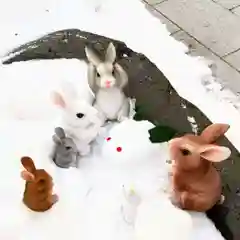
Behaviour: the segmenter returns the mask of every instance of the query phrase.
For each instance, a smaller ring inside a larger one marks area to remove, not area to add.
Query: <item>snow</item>
[[[29,120],[21,121],[13,119],[1,123],[0,129],[1,135],[1,156],[4,162],[4,167],[0,171],[3,180],[0,184],[1,194],[1,201],[0,210],[5,218],[0,227],[0,239],[28,240],[37,239],[51,239],[57,236],[58,239],[95,239],[99,237],[107,239],[133,239],[134,233],[132,226],[126,223],[122,214],[121,207],[125,205],[125,201],[123,193],[123,184],[125,189],[133,188],[139,194],[141,199],[148,199],[155,195],[158,189],[164,189],[168,184],[166,175],[168,167],[166,163],[167,144],[158,145],[152,145],[146,137],[148,131],[152,124],[146,121],[138,122],[131,120],[110,126],[109,134],[101,136],[95,145],[93,155],[80,160],[80,169],[73,168],[65,170],[56,167],[48,157],[53,126],[46,121]],[[50,211],[43,213],[34,213],[27,209],[21,202],[25,182],[20,179],[20,157],[24,155],[28,155],[33,158],[37,167],[46,169],[53,177],[55,186],[55,191],[59,196],[59,201]],[[197,225],[189,232],[193,235],[191,239],[203,239],[208,230],[214,239],[222,239],[210,221],[204,216],[193,216],[192,224]],[[125,147],[124,136],[127,140],[127,144],[133,145],[134,151]],[[115,143],[122,147],[122,152],[117,152]],[[108,158],[106,154],[106,149],[111,148],[112,152]],[[110,141],[106,140],[109,136],[113,137]],[[138,137],[138,145],[134,146]],[[120,162],[120,153],[123,162]],[[155,220],[150,218],[148,222]],[[207,226],[202,227],[203,223]],[[137,136],[133,134],[137,132]]]
[[[159,195],[158,197],[152,198],[139,206],[138,218],[136,220],[135,226],[138,237],[139,240],[150,239],[154,240],[161,239],[164,235],[166,239],[170,240],[181,239],[189,239],[190,230],[192,226],[191,216],[186,212],[182,211],[176,207],[173,206],[166,197],[162,196],[159,199]],[[154,219],[154,222],[148,220],[150,219]],[[174,229],[174,231],[171,230]]]
[[[21,119],[49,120],[53,119],[56,113],[56,109],[51,101],[51,91],[56,90],[62,92],[62,88],[70,81],[76,88],[77,93],[82,97],[80,98],[89,102],[90,100],[89,93],[90,89],[86,81],[87,73],[86,64],[75,59],[69,60],[62,60],[46,61],[31,61],[26,64],[21,63],[15,63],[10,66],[4,65],[0,65],[0,73],[1,83],[4,87],[0,88],[0,105],[1,109],[0,116],[1,119],[10,117],[14,117]]]
[[[53,129],[51,124],[47,122],[11,120],[11,121],[2,122],[0,131],[1,133],[1,147],[2,145],[1,157],[8,160],[0,171],[4,181],[1,181],[1,211],[5,217],[3,222],[0,226],[0,235],[1,239],[50,239],[57,235],[59,239],[65,239],[67,236],[72,239],[88,239],[94,239],[98,236],[103,236],[107,239],[128,239],[122,236],[127,233],[125,230],[117,229],[123,221],[120,209],[122,202],[122,185],[130,185],[134,184],[133,180],[138,180],[140,176],[129,179],[129,174],[125,173],[128,165],[124,164],[124,168],[113,168],[107,159],[101,156],[101,150],[97,144],[95,147],[95,152],[92,157],[88,157],[80,161],[80,169],[72,169],[64,170],[56,167],[47,156],[50,151],[50,142]],[[25,182],[20,180],[20,157],[24,155],[29,155],[34,159],[36,166],[47,169],[54,179],[56,193],[59,194],[60,200],[51,210],[45,213],[33,213],[27,210],[21,202]],[[144,124],[135,122],[129,127],[134,127],[142,133],[138,133],[138,138],[145,139],[147,131]],[[125,126],[121,129],[127,137],[130,128]],[[140,174],[147,169],[141,168]],[[34,235],[39,232],[42,233],[38,236]],[[67,225],[65,227],[59,228],[59,226]],[[101,138],[104,143],[106,138]],[[96,231],[91,231],[93,226]],[[142,160],[148,161],[148,159],[144,158]],[[14,228],[14,232],[10,230]]]
[[[54,60],[30,61],[26,63],[16,63],[9,65],[0,65],[0,125],[1,161],[3,162],[0,174],[3,179],[0,183],[1,198],[0,211],[5,220],[0,222],[0,239],[16,240],[65,239],[81,239],[86,240],[99,239],[134,240],[134,232],[132,228],[125,222],[120,210],[124,202],[122,185],[128,189],[133,187],[143,200],[151,198],[159,188],[165,188],[167,184],[167,144],[157,145],[150,144],[147,137],[147,131],[152,125],[146,121],[138,123],[130,121],[114,126],[103,136],[98,139],[92,155],[81,160],[80,169],[71,169],[63,170],[56,167],[48,157],[55,118],[59,115],[59,111],[54,107],[50,100],[50,92],[54,89],[58,89],[61,82],[66,80],[73,82],[83,98],[86,98],[86,65],[77,59],[69,60]],[[0,56],[13,48],[50,32],[67,28],[76,28],[108,36],[125,42],[129,47],[146,55],[164,73],[178,93],[196,105],[214,122],[226,122],[232,126],[226,135],[236,148],[240,150],[240,143],[238,139],[238,126],[240,119],[237,100],[228,93],[221,91],[205,61],[185,55],[186,47],[172,38],[164,25],[146,11],[139,0],[48,0],[33,2],[26,0],[18,2],[10,0],[0,8],[0,29],[2,33]],[[20,158],[24,155],[29,155],[34,159],[37,167],[46,169],[54,178],[55,190],[61,199],[50,211],[43,213],[35,213],[30,211],[22,204],[21,200],[24,188],[24,183],[20,178]],[[193,227],[190,239],[222,239],[211,222],[201,213],[186,213],[191,215]],[[118,146],[122,148],[121,152],[115,151]],[[105,137],[112,137],[108,142]],[[207,87],[202,83],[209,82]],[[221,114],[223,108],[226,114]]]

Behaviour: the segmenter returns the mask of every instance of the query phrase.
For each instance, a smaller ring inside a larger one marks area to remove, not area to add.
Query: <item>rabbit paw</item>
[[[169,199],[173,205],[179,208],[181,208],[181,199],[179,195],[177,194],[172,190],[169,192],[168,191],[168,195],[169,193],[171,194],[167,196],[169,196]]]
[[[86,145],[83,147],[82,145],[80,149],[79,148],[80,152],[81,156],[85,156],[89,154],[91,150],[90,145]]]
[[[164,186],[160,189],[161,191],[162,192],[166,194],[171,198],[173,198],[173,193],[172,189],[168,186]]]
[[[217,204],[220,205],[222,205],[223,204],[225,200],[225,196],[223,195],[221,195],[220,199]]]
[[[89,144],[87,143],[89,142],[85,142],[84,140],[84,142],[80,140],[76,140],[75,143],[76,143],[77,149],[78,151],[80,156],[85,156],[89,154],[91,150],[91,148]]]
[[[118,116],[117,121],[120,122],[121,122],[128,119],[128,117],[124,116]]]
[[[59,198],[57,194],[53,194],[55,195],[52,195],[52,203],[54,204],[59,201]]]
[[[107,132],[106,128],[102,127],[99,129],[99,135],[105,136]]]

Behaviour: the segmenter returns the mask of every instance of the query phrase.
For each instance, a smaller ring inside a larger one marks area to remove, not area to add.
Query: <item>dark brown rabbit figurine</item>
[[[34,211],[41,212],[43,212],[51,208],[58,200],[58,196],[52,194],[53,188],[53,184],[52,177],[43,169],[36,169],[35,165],[33,161],[30,157],[25,156],[21,158],[21,162],[23,166],[26,169],[21,172],[21,176],[25,181],[26,179],[25,189],[23,199],[24,204],[29,208]]]
[[[224,199],[224,195],[221,195],[222,187],[220,175],[212,163],[220,162],[227,159],[230,156],[231,152],[229,148],[214,144],[217,139],[226,133],[230,126],[226,124],[212,124],[205,129],[200,136],[192,135],[194,134],[187,134],[182,137],[173,139],[169,141],[170,155],[172,162],[172,177],[173,191],[172,200],[176,205],[185,210],[204,212],[212,208],[217,203],[222,203]]]

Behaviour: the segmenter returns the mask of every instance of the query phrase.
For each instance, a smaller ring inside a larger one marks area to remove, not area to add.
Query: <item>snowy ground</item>
[[[100,138],[92,156],[82,160],[79,171],[75,169],[63,170],[55,167],[48,158],[53,127],[53,122],[59,113],[51,104],[49,96],[52,90],[58,88],[61,80],[69,80],[75,83],[77,88],[84,94],[86,83],[86,66],[77,60],[50,60],[46,61],[33,61],[26,63],[16,63],[9,65],[0,65],[0,128],[1,158],[3,162],[0,174],[3,180],[0,184],[1,195],[0,210],[4,219],[0,225],[0,238],[9,240],[66,239],[76,239],[91,240],[97,238],[123,240],[134,240],[132,227],[125,223],[120,210],[124,200],[122,196],[122,184],[129,188],[133,185],[143,199],[155,193],[158,188],[165,186],[167,170],[166,162],[167,156],[166,143],[161,146],[151,145],[148,140],[147,133],[149,126],[146,122],[132,124],[131,132],[125,125],[121,131],[121,135],[111,132],[112,141],[106,142],[104,137]],[[185,47],[170,37],[164,25],[160,25],[159,21],[151,16],[137,0],[124,0],[58,1],[50,0],[33,3],[27,0],[19,2],[9,0],[7,4],[0,7],[0,28],[2,35],[0,54],[5,54],[8,50],[49,32],[66,28],[76,28],[93,32],[124,41],[133,50],[141,52],[151,59],[164,73],[179,93],[195,104],[214,122],[225,122],[230,124],[231,128],[227,136],[236,147],[240,149],[237,132],[240,117],[238,111],[222,95],[220,102],[219,92],[213,82],[211,89],[208,93],[201,81],[213,81],[210,70],[201,60],[184,55]],[[28,211],[23,205],[21,201],[24,183],[20,178],[20,159],[21,155],[29,155],[35,160],[37,167],[44,168],[51,173],[54,179],[56,191],[60,198],[59,202],[48,212],[40,214]],[[190,232],[190,239],[221,239],[217,231],[203,214],[192,214],[194,228]],[[115,150],[120,144],[123,150],[119,155]],[[221,115],[223,108],[227,114]],[[162,239],[169,239],[166,235]],[[118,24],[121,18],[122,25]],[[97,13],[95,7],[99,7]]]

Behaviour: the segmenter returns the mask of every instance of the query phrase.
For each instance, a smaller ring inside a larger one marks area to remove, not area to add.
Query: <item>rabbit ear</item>
[[[33,181],[35,178],[35,176],[31,173],[25,170],[24,169],[21,173],[21,178],[26,181]]]
[[[123,69],[117,62],[114,67],[115,67],[116,72],[119,76],[117,77],[120,77],[116,80],[118,80],[118,85],[121,89],[125,87],[127,85],[128,81],[128,76],[124,69]]]
[[[35,165],[33,161],[30,157],[26,156],[25,156],[21,158],[21,162],[23,166],[29,173],[34,174],[36,170],[36,169]]]
[[[220,162],[225,160],[230,157],[231,153],[231,150],[229,148],[221,146],[213,145],[206,145],[199,148],[200,156],[205,159],[212,162]]]
[[[88,67],[87,75],[89,87],[95,95],[98,89],[98,87],[96,81],[96,69],[93,64],[89,64]]]
[[[215,142],[218,138],[222,136],[227,132],[230,127],[231,126],[227,124],[223,124],[217,123],[219,124],[212,124],[203,130],[202,134],[200,135],[207,143],[211,143]]]
[[[85,52],[86,56],[90,63],[91,63],[95,66],[98,66],[101,62],[97,55],[93,52],[94,51],[86,46],[85,48]]]
[[[58,138],[63,139],[66,137],[64,129],[60,127],[56,127],[55,130],[55,132]]]
[[[51,98],[54,104],[62,108],[66,108],[66,103],[62,95],[63,94],[61,94],[58,92],[54,91],[53,93],[52,91]]]
[[[107,49],[105,57],[105,61],[108,62],[112,63],[113,64],[116,58],[116,51],[115,47],[112,42],[110,42]]]
[[[56,135],[56,134],[52,136],[52,138],[53,142],[57,144],[61,144],[62,142],[60,138]]]

